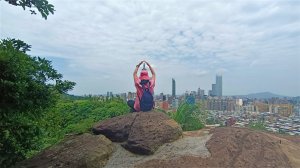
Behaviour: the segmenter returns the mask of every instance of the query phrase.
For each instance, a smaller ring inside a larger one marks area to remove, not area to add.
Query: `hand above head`
[[[143,62],[142,60],[138,65],[137,63],[137,67],[139,67]]]
[[[149,66],[150,65],[147,61],[143,60],[144,64],[145,63]]]

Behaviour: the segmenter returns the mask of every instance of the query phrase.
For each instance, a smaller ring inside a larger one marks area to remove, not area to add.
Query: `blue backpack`
[[[153,109],[154,103],[153,96],[150,91],[149,89],[150,85],[150,82],[147,82],[149,87],[147,88],[145,88],[145,85],[147,84],[142,84],[142,91],[143,89],[142,97],[140,99],[140,110],[144,112],[149,111],[151,111]]]

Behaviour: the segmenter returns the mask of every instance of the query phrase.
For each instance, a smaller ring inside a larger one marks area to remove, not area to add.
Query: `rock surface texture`
[[[152,159],[134,166],[137,168],[152,168],[159,167],[170,168],[193,167],[207,167],[238,168],[243,167],[243,168],[266,167],[275,167],[282,168],[299,167],[300,165],[298,161],[294,156],[298,157],[297,153],[298,145],[283,138],[279,138],[271,134],[259,131],[252,130],[244,128],[223,127],[221,128],[217,128],[211,131],[212,135],[210,139],[206,144],[206,146],[211,154],[211,156],[206,158],[188,155],[171,159]],[[296,149],[295,151],[291,151],[292,147]]]
[[[86,134],[68,137],[62,142],[52,147],[47,149],[33,158],[20,163],[15,167],[45,167],[49,168],[66,167],[74,168],[81,167],[93,168],[93,167],[116,168],[150,168],[165,167],[163,168],[200,167],[245,168],[261,167],[296,168],[300,168],[300,138],[296,136],[281,135],[244,128],[225,127],[213,128],[207,128],[195,131],[182,132],[179,126],[167,116],[162,113],[154,112],[150,113],[133,113],[102,122],[94,127],[93,131],[97,134],[101,132],[112,139],[120,137],[124,139],[119,143],[120,139],[113,143],[103,135],[96,135]],[[153,155],[140,155],[135,153],[148,154],[153,153]],[[182,133],[182,138],[173,141],[181,136]]]
[[[137,113],[132,113],[125,115],[106,120],[95,125],[92,130],[93,130],[94,134],[102,134],[111,140],[115,142],[125,142],[121,145],[126,149],[137,154],[143,154],[147,155],[152,154],[162,145],[165,143],[171,142],[180,138],[182,134],[182,130],[180,126],[173,120],[169,118],[166,114],[159,112],[139,112]]]
[[[97,136],[86,133],[85,134],[73,136],[69,137],[62,142],[46,150],[32,158],[19,163],[16,167],[23,167],[38,168],[47,167],[56,168],[60,167],[65,168],[83,168],[81,167],[90,168],[100,168],[105,166],[113,150],[113,145],[111,141],[102,135],[97,135]]]
[[[114,142],[123,142],[127,140],[132,125],[137,116],[138,113],[130,113],[130,114],[114,117],[113,118],[102,121],[94,126],[92,129],[93,133],[99,135],[97,134],[102,134]]]

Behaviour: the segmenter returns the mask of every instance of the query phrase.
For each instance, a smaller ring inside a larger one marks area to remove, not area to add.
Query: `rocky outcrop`
[[[88,168],[99,168],[104,167],[110,156],[113,150],[113,145],[111,141],[102,135],[97,135],[97,136],[86,133],[85,134],[73,136],[69,137],[62,142],[48,149],[37,155],[31,159],[20,162],[16,167],[32,167],[36,168],[49,167],[54,168],[58,167],[69,168],[79,168],[83,167]]]
[[[127,142],[123,144],[123,147],[130,151],[134,153],[143,154],[153,154],[159,147],[165,143],[173,141],[177,139],[181,136],[182,132],[181,128],[175,121],[171,119],[163,113],[155,112],[150,113],[141,113],[136,117],[135,121],[132,125],[130,133]]]
[[[129,132],[135,118],[138,113],[130,113],[130,114],[119,116],[109,119],[103,121],[97,124],[92,128],[92,132],[95,134],[102,134],[114,142],[123,142],[127,140],[128,138]]]
[[[118,142],[124,142],[122,145],[124,148],[134,153],[141,154],[153,154],[159,147],[165,143],[173,141],[179,138],[182,134],[182,130],[180,126],[173,120],[169,118],[166,114],[159,112],[142,112],[138,113],[132,113],[125,115],[106,120],[97,124],[93,129],[94,134],[102,134],[104,135],[113,141]]]
[[[210,133],[213,133],[210,139],[205,145],[210,153],[210,157],[205,157],[205,158],[193,155],[186,155],[170,159],[160,158],[152,159],[134,166],[137,168],[150,168],[159,167],[170,168],[193,167],[200,167],[209,168],[213,167],[232,168],[263,168],[268,167],[289,168],[293,167],[300,168],[299,159],[300,151],[299,153],[300,146],[283,138],[278,138],[276,135],[265,132],[244,128],[224,127],[214,128]]]

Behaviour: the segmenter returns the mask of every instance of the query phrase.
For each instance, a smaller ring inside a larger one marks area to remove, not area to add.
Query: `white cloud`
[[[277,72],[281,75],[282,69],[292,65],[287,70],[291,79],[296,83],[300,83],[300,78],[294,78],[300,71],[299,49],[300,39],[300,1],[294,1],[198,1],[194,0],[182,1],[161,1],[157,0],[151,1],[120,1],[116,0],[108,1],[80,0],[76,1],[66,0],[48,0],[55,5],[55,14],[50,16],[46,22],[39,16],[30,15],[28,11],[9,5],[5,2],[0,2],[1,15],[0,34],[1,38],[8,37],[20,38],[33,46],[31,54],[44,56],[50,59],[55,58],[61,58],[67,60],[67,65],[62,70],[65,77],[75,80],[78,84],[73,92],[77,94],[90,93],[104,93],[109,90],[117,92],[123,92],[134,89],[132,82],[132,73],[136,64],[144,59],[155,65],[158,76],[157,92],[170,92],[171,78],[174,77],[182,86],[178,87],[178,91],[193,90],[200,86],[208,90],[216,73],[221,73],[225,75],[224,82],[234,83],[234,75],[239,76],[239,80],[247,81],[247,76],[242,76],[251,68],[255,69],[257,77],[263,83],[269,83],[265,76],[261,76],[261,72],[268,73]],[[300,87],[290,88],[282,81],[272,81],[282,83],[279,88],[274,87],[274,92],[280,92],[287,95],[300,94]],[[236,88],[233,84],[224,88],[226,95]],[[250,84],[244,85],[252,90],[268,90],[268,88],[255,88]],[[66,72],[82,71],[77,75]],[[118,82],[124,86],[119,87]],[[266,70],[266,66],[271,68]]]

